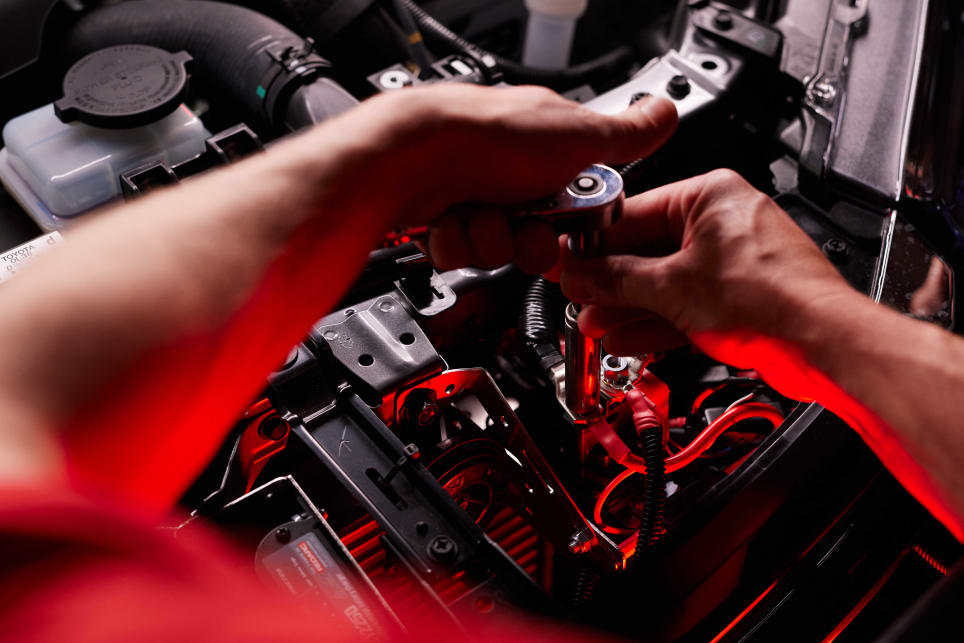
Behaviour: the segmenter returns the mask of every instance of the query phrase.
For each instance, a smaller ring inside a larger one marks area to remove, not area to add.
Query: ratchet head
[[[608,227],[621,216],[624,199],[624,184],[620,174],[608,166],[596,164],[584,170],[563,190],[555,194],[524,205],[510,215],[510,220],[541,220],[551,223],[559,234],[577,235],[596,232]]]

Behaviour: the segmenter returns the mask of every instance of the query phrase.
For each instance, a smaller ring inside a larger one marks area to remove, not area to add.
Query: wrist
[[[310,199],[312,214],[322,209],[327,220],[339,213],[351,218],[356,225],[363,223],[381,229],[393,226],[423,199],[431,182],[423,177],[433,177],[435,114],[422,100],[404,100],[407,91],[378,96],[342,115],[304,133],[271,151],[283,158],[297,181],[308,188],[304,198]]]
[[[878,304],[841,281],[839,284],[819,284],[818,288],[808,289],[804,288],[796,291],[789,309],[788,320],[778,338],[789,346],[810,365],[825,371],[828,360],[844,346],[852,345],[858,335],[867,331],[868,317],[881,313]]]

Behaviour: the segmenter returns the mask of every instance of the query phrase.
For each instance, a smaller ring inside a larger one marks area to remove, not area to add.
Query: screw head
[[[439,562],[450,562],[457,558],[458,554],[458,547],[454,540],[444,535],[438,535],[428,545],[427,550],[429,557]]]
[[[847,260],[849,249],[846,242],[838,238],[832,238],[823,243],[822,250],[829,259],[835,263],[841,263]]]
[[[275,532],[275,536],[278,541],[282,543],[286,543],[290,541],[291,537],[290,530],[286,527],[279,527]]]
[[[722,31],[726,31],[732,28],[734,24],[732,14],[725,10],[719,10],[713,18],[713,25],[718,29]]]
[[[667,93],[674,99],[682,99],[690,93],[691,88],[690,83],[686,76],[682,75],[675,75],[669,81],[666,88]]]

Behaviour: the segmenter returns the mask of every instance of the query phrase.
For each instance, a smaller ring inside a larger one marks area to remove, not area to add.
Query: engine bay
[[[253,570],[273,589],[377,639],[436,619],[454,632],[474,630],[507,614],[533,614],[640,640],[737,641],[785,639],[862,641],[884,636],[921,595],[937,585],[962,553],[956,541],[894,481],[852,430],[817,404],[788,399],[753,372],[719,363],[690,346],[631,356],[610,355],[580,333],[558,284],[514,268],[437,270],[416,242],[419,229],[388,233],[351,290],[270,376],[210,465],[179,502],[187,519],[168,526],[175,537],[212,526],[251,556]],[[575,28],[570,64],[558,69],[526,65],[529,14],[520,0],[169,2],[138,0],[127,2],[46,2],[35,38],[24,28],[0,72],[0,86],[11,99],[1,112],[0,228],[2,280],[44,246],[69,242],[72,223],[103,204],[133,198],[247,157],[376,93],[433,83],[543,84],[597,112],[615,114],[649,94],[675,101],[680,129],[663,149],[643,161],[585,172],[545,208],[561,212],[560,200],[591,198],[590,215],[618,216],[619,199],[717,168],[732,168],[785,209],[855,288],[884,304],[957,332],[956,291],[964,184],[964,23],[951,0],[730,0],[591,1]],[[123,86],[91,90],[98,75],[118,64]],[[921,617],[903,625],[918,633],[936,623]],[[619,186],[604,201],[599,186]]]

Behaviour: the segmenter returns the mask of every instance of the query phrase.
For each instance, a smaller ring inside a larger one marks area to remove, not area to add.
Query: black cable
[[[661,428],[657,426],[646,429],[640,437],[643,446],[646,471],[644,478],[644,507],[640,522],[635,551],[630,562],[636,563],[644,558],[661,537],[664,531],[664,513],[666,498],[666,477]]]
[[[589,83],[596,79],[610,78],[616,72],[632,63],[635,57],[632,49],[627,46],[621,46],[606,54],[595,59],[566,69],[556,70],[542,69],[526,66],[484,50],[458,35],[439,22],[412,0],[397,0],[408,9],[425,34],[433,36],[447,46],[455,53],[468,53],[474,58],[491,59],[502,72],[506,81],[516,84],[533,84],[544,85],[557,89],[566,89],[579,85]]]
[[[597,569],[591,566],[587,566],[580,569],[577,573],[570,598],[569,607],[577,613],[583,613],[593,602],[599,585],[601,581],[601,575]]]
[[[543,371],[548,371],[553,367],[564,361],[558,342],[554,326],[551,302],[551,291],[555,286],[542,276],[535,278],[526,290],[520,315],[518,327],[520,338],[535,359]]]
[[[415,62],[419,66],[421,75],[429,71],[434,61],[425,43],[422,35],[409,8],[400,0],[392,0],[396,16],[405,33],[408,45]]]

